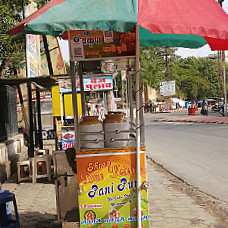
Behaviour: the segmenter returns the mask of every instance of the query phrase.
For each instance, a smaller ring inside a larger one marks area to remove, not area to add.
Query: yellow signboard
[[[104,228],[137,228],[137,202],[136,189],[137,185],[136,176],[136,153],[135,148],[128,147],[122,150],[117,148],[109,149],[104,148],[103,151],[94,149],[91,154],[89,150],[86,150],[84,154],[79,152],[77,155],[77,166],[79,187],[81,192],[79,196],[80,223],[80,227],[85,228],[97,228],[95,227]],[[142,189],[141,202],[142,227],[149,227],[147,192]],[[141,148],[141,174],[142,182],[146,181],[145,162],[145,148]]]

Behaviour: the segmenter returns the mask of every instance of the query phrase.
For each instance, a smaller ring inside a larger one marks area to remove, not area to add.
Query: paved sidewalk
[[[169,173],[160,166],[155,164],[150,160],[148,159],[147,166],[148,164],[147,172],[150,185],[149,192],[149,205],[150,209],[149,213],[151,217],[150,220],[150,227],[159,228],[202,228],[206,227],[223,228],[228,227],[227,214],[217,217],[216,215],[221,213],[217,209],[213,210],[213,209],[204,197],[209,197],[205,196],[200,200],[198,199],[202,197],[203,193],[200,193],[195,189],[187,185]],[[215,203],[214,199],[210,199]],[[188,191],[192,194],[187,194]]]
[[[184,190],[185,188],[179,182],[175,183],[172,179],[176,180],[176,178],[171,175],[166,171],[148,159],[147,162],[147,172],[150,184],[149,189],[149,201],[150,227],[159,228],[189,228],[187,227],[202,228],[206,227],[223,228],[228,227],[228,221],[226,224],[227,213],[224,220],[214,215],[213,211],[206,209],[204,204],[197,203],[195,199],[188,195]],[[47,227],[60,227],[47,225],[52,223],[56,220],[55,197],[55,189],[53,184],[35,183],[37,184],[27,183],[16,184],[12,183],[3,183],[3,189],[7,189],[15,193],[19,211],[21,226],[22,228]],[[45,226],[40,224],[48,224]],[[198,199],[199,195],[195,197]]]

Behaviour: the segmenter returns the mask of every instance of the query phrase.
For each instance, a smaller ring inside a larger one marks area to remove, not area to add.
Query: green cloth
[[[140,46],[160,46],[177,47],[194,48],[198,48],[203,46],[207,43],[204,37],[195,35],[190,35],[170,34],[153,34],[148,30],[145,29],[140,26],[139,28],[140,34]]]
[[[108,30],[124,32],[130,31],[134,27],[137,22],[138,4],[137,0],[71,0],[67,0],[59,5],[55,6],[51,8],[41,15],[27,24],[25,25],[24,32],[27,33],[47,35],[57,36],[63,34],[67,30]]]

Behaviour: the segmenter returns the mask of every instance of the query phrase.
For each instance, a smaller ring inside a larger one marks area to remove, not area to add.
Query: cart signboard
[[[104,91],[112,90],[113,88],[113,82],[112,75],[106,75],[104,76],[99,76],[85,77],[83,78],[84,90],[85,92]],[[71,80],[69,79],[59,79],[59,92],[62,93],[70,93],[72,92],[71,85]],[[77,92],[80,92],[80,85],[79,81],[76,81],[76,84]]]
[[[97,59],[111,58],[127,56],[135,56],[135,42],[136,38],[135,33],[135,28],[134,30],[124,33],[112,31],[103,31],[95,30],[85,31],[87,30],[70,31],[70,39],[71,53],[70,53],[72,61],[83,61]]]
[[[91,77],[85,77],[83,80],[84,86],[84,90],[85,92],[96,91],[103,91],[112,90],[113,88],[113,80],[111,75],[107,76]]]
[[[136,178],[136,153],[135,148],[128,147],[122,149],[112,148],[85,150],[85,153],[77,153],[77,161],[78,179],[80,192],[79,197],[80,227],[85,228],[97,227],[108,228],[135,228],[137,225],[137,200],[136,189],[137,183]],[[141,201],[142,210],[141,211],[143,227],[149,227],[148,205],[147,198],[147,192],[142,189]],[[141,152],[141,172],[142,182],[146,180],[145,173],[145,157],[144,150],[142,147]]]
[[[160,85],[160,95],[163,96],[170,96],[175,95],[175,81],[164,81],[166,82],[161,82]]]

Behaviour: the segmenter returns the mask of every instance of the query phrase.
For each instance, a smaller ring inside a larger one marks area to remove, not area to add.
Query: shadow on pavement
[[[19,219],[21,227],[22,228],[60,228],[62,227],[61,223],[58,223],[57,220],[57,216],[53,214],[42,214],[38,212],[25,212],[19,214]]]

